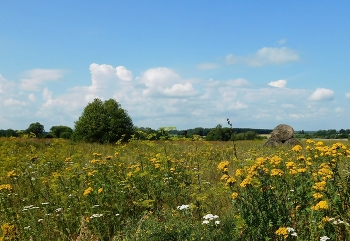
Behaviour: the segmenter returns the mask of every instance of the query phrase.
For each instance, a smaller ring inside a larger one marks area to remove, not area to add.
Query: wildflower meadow
[[[13,138],[0,138],[0,240],[206,240],[342,240],[350,240],[350,150],[348,142],[301,140],[302,145],[273,148],[263,148],[264,140],[227,142],[208,142],[197,136],[193,138],[155,141],[131,139],[128,143],[118,142],[114,144],[95,144],[79,143],[61,139]]]

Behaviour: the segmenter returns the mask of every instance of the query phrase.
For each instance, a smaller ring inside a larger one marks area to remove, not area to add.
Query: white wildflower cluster
[[[104,215],[102,214],[92,214],[94,215],[90,216],[90,219],[102,217]]]
[[[180,210],[186,210],[190,208],[190,205],[180,205],[182,206],[178,206],[177,209]]]
[[[24,206],[22,211],[25,211],[33,209],[38,209],[40,208],[33,205],[27,205],[29,206]]]
[[[294,228],[288,227],[287,228],[288,233],[292,236],[295,236],[296,238],[297,234],[298,233],[296,233]]]
[[[332,218],[331,218],[328,220],[334,224],[334,225],[343,224],[349,226],[350,226],[350,224],[346,222],[343,221],[343,220]]]
[[[204,222],[203,220],[202,224],[209,224],[210,222],[211,221],[212,221],[219,218],[219,216],[218,215],[208,214],[204,216],[203,215]],[[221,223],[219,222],[221,221],[217,220],[213,222],[217,225]]]
[[[320,241],[326,241],[330,239],[330,238],[326,236],[322,236],[321,238],[320,236]]]

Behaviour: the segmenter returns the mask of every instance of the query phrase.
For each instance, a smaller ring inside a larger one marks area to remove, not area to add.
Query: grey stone
[[[271,134],[271,138],[276,139],[282,142],[283,143],[288,140],[294,137],[294,129],[290,126],[285,124],[281,124],[277,126],[276,126]]]

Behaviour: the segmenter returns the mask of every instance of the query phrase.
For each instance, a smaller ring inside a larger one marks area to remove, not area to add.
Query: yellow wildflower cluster
[[[91,187],[89,187],[85,190],[84,191],[83,195],[86,196],[90,194],[93,190],[93,188]]]
[[[314,210],[321,210],[319,209],[323,210],[321,209],[325,210],[328,209],[328,205],[327,201],[323,201],[325,200],[321,201],[314,206],[310,208]]]
[[[13,171],[9,171],[7,174],[8,179],[9,178],[16,177],[17,175],[15,171],[16,170],[11,170]]]
[[[288,231],[287,227],[281,227],[277,230],[276,230],[275,234],[281,236],[285,237],[283,238],[286,239],[287,239],[288,235]]]
[[[228,171],[226,169],[228,168],[229,162],[230,161],[224,161],[219,163],[217,168],[219,169],[217,170]]]
[[[12,190],[12,186],[9,184],[1,184],[0,187],[0,191],[3,190],[13,191]]]
[[[1,238],[0,236],[0,240],[17,240],[17,232],[16,228],[14,224],[6,223],[1,226],[2,236]]]

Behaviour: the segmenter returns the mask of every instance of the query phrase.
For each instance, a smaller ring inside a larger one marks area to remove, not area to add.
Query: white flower
[[[220,224],[220,221],[215,221],[215,224],[218,225]]]
[[[185,210],[190,208],[190,205],[180,205],[182,206],[178,206],[177,209],[181,210]]]
[[[330,239],[330,238],[326,236],[322,236],[321,238],[320,236],[320,241],[325,241],[329,239]]]
[[[220,217],[218,215],[208,214],[204,216],[203,215],[203,219],[210,220],[216,219]]]
[[[62,211],[62,208],[58,208],[54,211],[58,212]]]
[[[90,219],[94,218],[98,218],[103,216],[103,214],[93,214],[90,218]]]
[[[27,226],[23,228],[26,230],[30,229],[30,226]]]
[[[209,220],[205,220],[201,223],[204,224],[209,224]]]
[[[119,216],[121,214],[115,214],[115,216]]]

